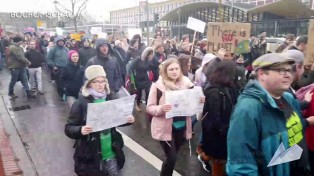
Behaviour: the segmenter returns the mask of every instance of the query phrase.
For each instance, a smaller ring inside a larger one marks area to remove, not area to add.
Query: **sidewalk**
[[[5,69],[0,72],[1,79],[0,84],[0,142],[0,153],[2,161],[0,161],[3,167],[5,176],[36,176],[36,175],[28,156],[27,151],[13,122],[12,118],[14,118],[14,114],[10,113],[8,107],[8,103],[10,103],[9,98],[7,94],[7,90],[8,84],[10,80],[10,73]],[[0,169],[0,175],[2,175],[1,168]]]

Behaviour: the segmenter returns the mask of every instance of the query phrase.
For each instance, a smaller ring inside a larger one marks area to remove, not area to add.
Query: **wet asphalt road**
[[[44,95],[39,95],[34,99],[27,99],[23,93],[21,84],[18,82],[15,87],[15,92],[19,97],[14,101],[10,100],[7,94],[8,85],[10,80],[10,74],[6,69],[0,72],[1,79],[0,84],[0,92],[3,97],[4,102],[7,108],[24,145],[35,170],[39,176],[72,176],[76,175],[73,170],[74,163],[72,158],[74,150],[72,147],[75,142],[64,135],[64,126],[69,112],[69,108],[66,102],[60,101],[55,88],[50,82],[48,74],[44,71],[43,76]],[[132,126],[119,128],[121,131],[158,158],[164,160],[164,155],[159,143],[151,138],[150,129],[150,125],[145,116],[145,106],[142,105],[143,112],[139,113],[134,110],[136,121]],[[192,156],[190,156],[190,151],[188,146],[188,142],[181,148],[175,170],[183,176],[204,176],[211,175],[202,169],[201,165],[197,160],[196,152],[195,151],[200,129],[199,122],[195,127],[195,134],[191,141],[192,151]],[[125,176],[159,176],[159,170],[154,167],[147,161],[135,153],[129,147],[124,147],[126,158],[126,163],[123,172]],[[15,111],[11,108],[24,106],[26,109],[28,104],[30,109]]]

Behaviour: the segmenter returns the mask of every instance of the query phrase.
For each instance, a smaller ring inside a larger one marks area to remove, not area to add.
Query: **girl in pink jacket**
[[[179,63],[175,55],[174,57],[168,59],[163,62],[160,68],[160,74],[159,78],[156,82],[152,84],[149,95],[147,103],[147,112],[153,116],[151,124],[151,129],[152,137],[160,142],[161,146],[165,153],[166,157],[162,165],[160,176],[167,176],[172,175],[174,168],[178,151],[180,147],[184,144],[185,140],[191,139],[192,135],[191,117],[175,117],[167,119],[165,117],[167,111],[168,113],[171,109],[171,105],[165,104],[165,91],[173,91],[187,89],[191,88],[195,85],[187,77],[183,76]],[[205,102],[205,98],[201,97],[201,102]]]

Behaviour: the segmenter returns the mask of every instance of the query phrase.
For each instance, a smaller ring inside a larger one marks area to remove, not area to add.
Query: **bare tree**
[[[64,0],[60,2],[56,0],[53,1],[53,2],[57,11],[58,12],[62,14],[61,16],[63,16],[72,20],[75,28],[75,32],[77,32],[77,26],[78,20],[82,17],[82,13],[86,8],[87,2],[90,0],[68,0],[64,1]]]

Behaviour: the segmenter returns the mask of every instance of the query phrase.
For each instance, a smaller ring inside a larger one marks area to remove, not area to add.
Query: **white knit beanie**
[[[85,71],[85,76],[87,80],[84,85],[82,89],[82,95],[87,97],[88,96],[89,96],[88,88],[87,87],[88,83],[95,79],[95,78],[100,77],[104,77],[106,83],[105,88],[108,95],[110,92],[109,84],[107,78],[106,79],[106,74],[102,66],[98,65],[92,65],[88,67],[87,67]]]

